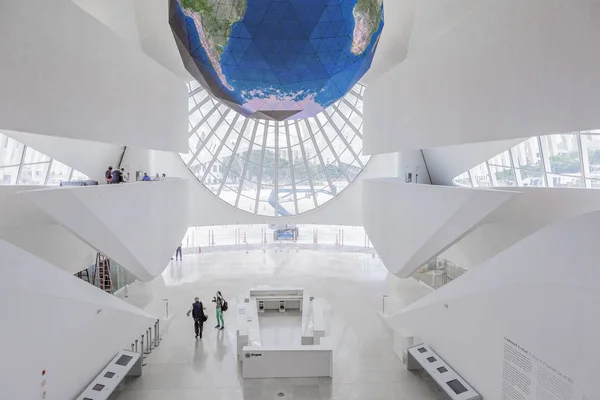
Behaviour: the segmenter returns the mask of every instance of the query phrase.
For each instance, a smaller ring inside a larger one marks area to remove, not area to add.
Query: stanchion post
[[[136,338],[135,343],[135,352],[138,352],[138,341]]]
[[[169,317],[169,300],[170,299],[166,298],[162,300],[165,302],[166,315],[166,319],[170,318]]]
[[[158,338],[159,342],[163,339],[162,338],[160,334],[160,319],[157,319],[158,334]]]
[[[155,332],[154,333],[154,344],[155,348],[159,346],[158,333],[158,322],[155,322],[154,327]]]
[[[133,353],[134,349],[134,343],[132,343],[131,346],[131,350]]]
[[[140,353],[141,353],[143,358],[145,357],[145,352],[146,354],[144,347],[144,339],[145,335],[143,334],[141,335],[141,339],[140,346],[141,344]]]

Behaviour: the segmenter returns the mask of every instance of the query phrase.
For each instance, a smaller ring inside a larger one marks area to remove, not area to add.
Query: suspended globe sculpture
[[[384,24],[382,0],[170,0],[170,25],[186,68],[195,79],[214,96],[245,116],[264,119],[283,120],[304,118],[314,116],[346,94],[370,68]]]

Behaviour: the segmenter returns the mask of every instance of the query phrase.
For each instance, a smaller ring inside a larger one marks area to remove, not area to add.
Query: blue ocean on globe
[[[315,115],[344,96],[370,68],[384,24],[382,0],[171,0],[170,24],[186,67],[193,77],[216,97],[246,116],[279,120],[304,118]]]

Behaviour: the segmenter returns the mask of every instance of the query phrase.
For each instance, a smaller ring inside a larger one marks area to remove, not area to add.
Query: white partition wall
[[[598,263],[600,248],[597,243],[600,232],[600,211],[557,222],[539,231],[483,263],[472,271],[389,318],[391,325],[405,327],[420,337],[473,386],[486,399],[495,400],[519,398],[527,400],[548,399],[590,400],[598,397],[595,372],[600,356],[600,349],[596,344],[600,328],[597,317],[600,313],[600,269]]]
[[[157,319],[131,305],[16,247],[0,240],[0,251],[2,255],[0,289],[0,300],[2,306],[2,328],[0,332],[0,353],[2,357],[0,364],[0,385],[3,399],[41,399],[45,390],[47,400],[62,400],[75,398],[109,361],[119,351],[130,346]]]
[[[189,216],[189,182],[181,178],[154,182],[139,182],[120,185],[109,185],[47,189],[25,192],[21,194],[24,200],[30,201],[83,241],[117,262],[142,281],[148,281],[162,273],[184,236],[187,229]]]
[[[3,60],[0,66],[0,129],[129,145],[172,151],[185,151],[187,147],[187,93],[184,82],[128,41],[119,36],[108,27],[69,0],[42,1],[5,1],[0,8],[0,51]]]
[[[600,86],[600,77],[595,66],[600,63],[600,49],[597,45],[600,38],[600,19],[596,0],[573,0],[568,2],[552,0],[515,0],[494,1],[451,0],[447,1],[416,1],[407,58],[368,86],[365,99],[364,151],[368,155],[411,149],[424,149],[432,147],[595,129],[600,126],[600,102],[595,89]]]
[[[363,214],[365,230],[385,265],[393,273],[403,278],[409,277],[415,270],[459,240],[486,217],[519,192],[501,191],[488,191],[453,187],[407,184],[398,179],[369,179],[364,182],[363,198]]]

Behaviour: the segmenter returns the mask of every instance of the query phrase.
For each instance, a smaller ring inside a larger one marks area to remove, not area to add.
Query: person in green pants
[[[224,328],[223,310],[225,302],[226,303],[220,291],[219,290],[214,298],[213,298],[212,302],[215,302],[216,306],[216,312],[217,324],[214,328],[218,328],[221,330],[225,329]]]

